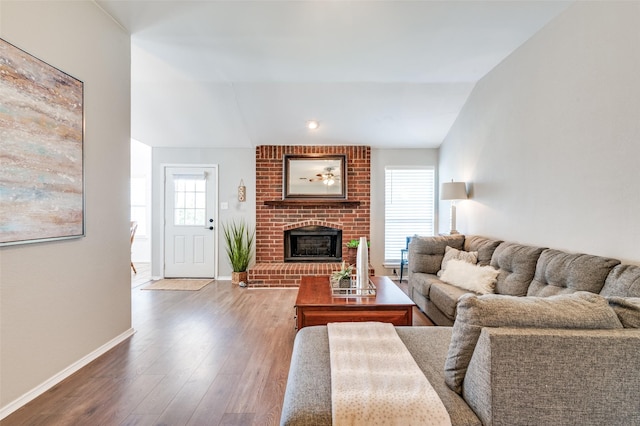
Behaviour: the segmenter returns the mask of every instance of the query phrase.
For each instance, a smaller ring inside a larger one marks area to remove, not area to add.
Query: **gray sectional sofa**
[[[440,269],[447,246],[468,252],[478,252],[478,265],[490,265],[499,271],[495,288],[495,294],[515,296],[547,296],[584,291],[610,296],[622,295],[628,297],[640,297],[640,282],[630,282],[625,271],[635,271],[635,266],[621,265],[619,260],[585,254],[569,253],[547,248],[529,246],[476,236],[459,235],[432,237],[414,237],[409,245],[408,282],[409,297],[418,305],[436,325],[453,325],[456,315],[457,300],[469,291],[443,281],[436,275]],[[615,292],[613,286],[619,287]],[[629,288],[622,288],[625,284]]]
[[[640,425],[640,275],[640,267],[619,264],[616,260],[508,243],[475,236],[414,238],[409,249],[409,286],[412,298],[436,323],[454,326],[416,327],[396,327],[399,336],[445,405],[453,425]],[[331,425],[331,376],[327,327],[304,327],[296,336],[281,418],[281,425]],[[478,262],[500,269],[496,291],[500,294],[478,296],[445,283],[436,276],[448,245],[478,253]]]

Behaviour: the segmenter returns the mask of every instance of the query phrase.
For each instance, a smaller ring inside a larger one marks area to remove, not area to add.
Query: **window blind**
[[[434,234],[434,217],[435,171],[433,167],[385,167],[385,263],[399,263],[402,249],[406,248],[406,237],[416,235],[430,236]]]

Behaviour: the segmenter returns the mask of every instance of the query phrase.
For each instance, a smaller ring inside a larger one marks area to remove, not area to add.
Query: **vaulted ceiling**
[[[571,1],[481,1],[339,1],[274,1],[96,0],[100,6],[132,35],[132,137],[148,145],[168,147],[254,147],[260,145],[369,145],[375,148],[422,148],[439,147],[477,81],[567,7]],[[308,131],[305,122],[318,119],[320,128]]]

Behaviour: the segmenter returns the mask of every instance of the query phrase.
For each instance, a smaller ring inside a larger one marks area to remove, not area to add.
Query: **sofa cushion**
[[[440,270],[446,247],[449,246],[457,249],[461,249],[464,243],[465,236],[461,235],[454,235],[450,236],[424,237],[413,237],[409,246],[409,262],[408,267],[410,272],[419,272],[432,274],[436,274]]]
[[[578,293],[545,297],[517,297],[501,295],[488,295],[478,296],[471,294],[463,295],[458,302],[456,319],[445,365],[445,378],[447,385],[453,390],[461,394],[463,381],[477,341],[483,327],[567,328],[576,329],[606,329],[623,328],[617,316],[604,297],[588,292],[576,292]]]
[[[441,268],[436,275],[441,276],[445,269],[446,269],[447,265],[450,260],[461,260],[474,265],[477,263],[478,252],[468,252],[460,250],[447,246],[445,249],[445,253],[441,264]]]
[[[466,236],[464,240],[464,251],[471,252],[478,251],[478,264],[481,266],[489,265],[492,257],[495,250],[502,241],[498,240],[494,240],[479,236]]]
[[[626,328],[640,328],[640,298],[632,298],[614,297],[616,296],[607,298],[611,307],[613,308],[622,324]]]
[[[437,282],[433,282],[429,292],[429,299],[449,320],[454,321],[456,317],[456,308],[458,300],[461,296],[469,293],[469,291],[441,281]]]
[[[453,260],[449,261],[447,268],[441,276],[441,280],[445,282],[470,291],[481,294],[486,294],[493,293],[496,281],[499,271],[491,266],[480,266],[461,260]]]
[[[611,271],[607,277],[603,288],[600,294],[606,297],[612,296],[627,297],[640,297],[640,266],[624,265],[618,265]]]
[[[452,391],[445,383],[443,365],[447,355],[447,350],[451,337],[451,327],[396,327],[397,333],[426,377],[438,394],[449,414],[452,425],[466,426],[481,425],[480,421],[461,396]],[[389,419],[378,419],[381,423]]]
[[[412,277],[411,286],[413,287],[413,291],[419,293],[428,299],[431,286],[434,282],[441,282],[439,278],[436,275],[423,273],[415,273]]]
[[[544,248],[527,246],[508,242],[502,242],[496,249],[493,254],[490,265],[500,271],[497,280],[495,288],[495,293],[515,296],[526,296],[528,288],[534,276],[537,262]]]
[[[537,263],[535,275],[527,293],[528,296],[547,296],[572,293],[578,291],[587,291],[595,293],[599,293],[603,287],[606,279],[613,268],[621,262],[617,260],[603,257],[583,254],[573,254],[551,249],[547,249],[542,252]]]

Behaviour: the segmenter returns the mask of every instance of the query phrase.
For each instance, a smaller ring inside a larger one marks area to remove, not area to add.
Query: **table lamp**
[[[456,200],[468,199],[467,198],[466,186],[465,182],[453,182],[453,180],[449,182],[442,183],[440,195],[441,200],[451,200],[450,229],[450,234],[460,234],[456,229]]]

